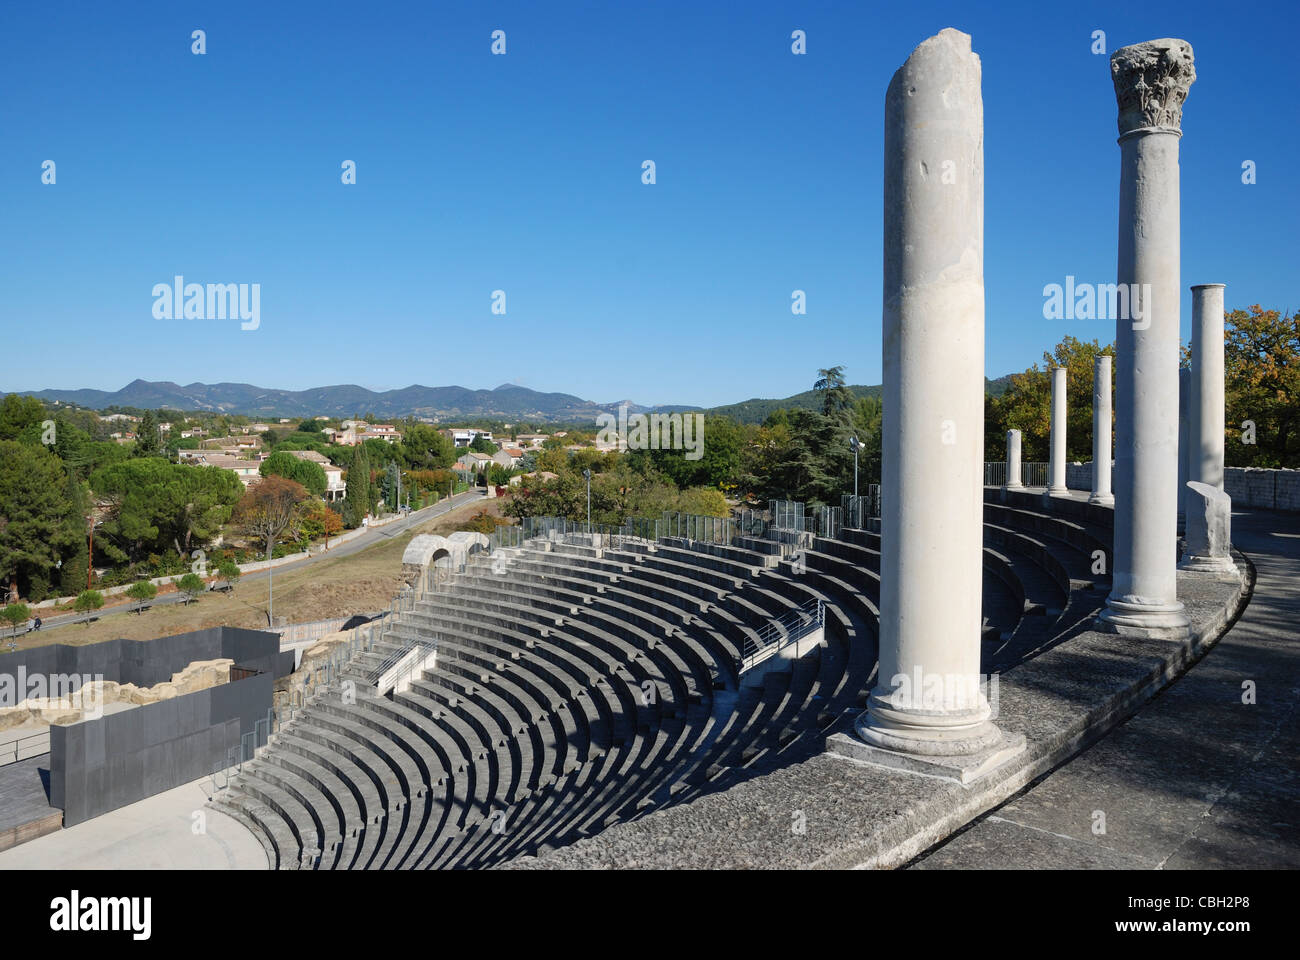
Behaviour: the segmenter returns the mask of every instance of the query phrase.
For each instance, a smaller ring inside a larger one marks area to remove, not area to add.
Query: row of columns
[[[966,776],[1004,761],[1024,746],[995,726],[980,680],[983,514],[982,490],[984,382],[983,179],[981,68],[967,35],[948,28],[919,45],[890,83],[885,102],[883,487],[896,493],[886,499],[881,524],[879,679],[856,726],[856,748],[878,762],[939,766],[941,775]],[[1132,313],[1117,320],[1116,466],[1111,490],[1111,359],[1099,356],[1094,373],[1093,503],[1114,504],[1113,590],[1100,619],[1113,630],[1147,636],[1184,636],[1189,625],[1176,591],[1178,445],[1179,219],[1178,146],[1182,104],[1195,77],[1190,45],[1180,40],[1157,40],[1117,50],[1110,61],[1119,109],[1121,169],[1118,281],[1135,292]],[[1222,485],[1222,285],[1194,287],[1197,311],[1192,412],[1196,482]],[[1049,494],[1065,495],[1066,370],[1054,370]],[[1008,488],[1021,487],[1021,436],[1014,430],[1007,435]],[[1189,532],[1198,511],[1188,508]]]

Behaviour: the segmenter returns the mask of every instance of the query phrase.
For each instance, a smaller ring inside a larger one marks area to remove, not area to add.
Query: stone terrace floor
[[[1244,510],[1233,514],[1233,542],[1256,566],[1255,593],[1237,623],[1200,662],[1136,714],[1091,747],[909,865],[911,869],[1012,868],[1149,868],[1153,869],[1300,868],[1300,722],[1300,515]],[[1243,705],[1243,682],[1254,682],[1256,703]],[[1093,832],[1101,814],[1106,832]]]

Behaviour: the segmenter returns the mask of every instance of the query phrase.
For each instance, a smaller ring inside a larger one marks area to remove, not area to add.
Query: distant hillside
[[[754,398],[749,400],[708,409],[706,413],[727,416],[744,423],[762,423],[767,417],[778,409],[787,409],[798,408],[816,410],[821,408],[821,396],[817,391],[810,390],[782,399],[766,399]],[[851,385],[847,388],[857,397],[872,396],[881,396],[882,386]]]
[[[817,391],[809,390],[783,399],[753,399],[708,409],[706,413],[728,416],[745,423],[762,423],[774,410],[798,408],[816,410],[821,408],[821,396]],[[847,388],[857,397],[881,397],[883,390],[882,385],[852,385]],[[986,380],[986,392],[993,396],[1001,396],[1009,386],[1010,376],[1005,376],[994,380]]]
[[[312,416],[347,417],[372,413],[381,418],[415,416],[449,420],[481,418],[551,421],[593,421],[600,413],[617,411],[617,403],[601,404],[563,393],[545,393],[506,383],[493,390],[473,390],[459,386],[429,387],[418,385],[378,393],[356,385],[333,385],[298,391],[279,390],[238,383],[176,385],[170,382],[151,382],[137,379],[118,391],[48,389],[30,394],[47,402],[56,400],[94,409],[113,406],[240,414],[256,417],[303,417]],[[646,408],[630,404],[632,413]]]
[[[545,393],[506,383],[493,390],[473,390],[459,386],[429,387],[418,385],[378,393],[352,384],[317,387],[301,391],[271,389],[242,383],[192,384],[183,386],[170,382],[153,382],[137,379],[118,391],[47,389],[29,394],[47,402],[57,401],[96,410],[114,407],[200,411],[266,418],[324,416],[341,418],[372,413],[380,419],[395,419],[407,416],[426,417],[440,421],[493,420],[520,420],[554,423],[593,424],[600,413],[617,413],[620,405],[626,403],[631,414],[651,409],[626,400],[600,404],[565,393]],[[758,398],[710,408],[685,405],[658,405],[652,409],[663,412],[703,411],[732,418],[745,423],[761,423],[778,408],[820,409],[821,397],[812,389],[790,397],[771,399]],[[988,393],[999,397],[1009,386],[1009,375],[985,382]],[[848,388],[856,397],[881,396],[881,385],[855,385]]]

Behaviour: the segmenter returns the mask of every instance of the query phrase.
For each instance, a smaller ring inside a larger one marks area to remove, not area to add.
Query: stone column
[[[1099,505],[1113,506],[1114,498],[1111,489],[1112,443],[1112,358],[1108,355],[1100,355],[1095,359],[1093,401],[1093,439],[1092,492],[1088,502]]]
[[[1189,432],[1191,381],[1191,371],[1180,366],[1178,386],[1178,475],[1176,488],[1177,492],[1177,533],[1181,535],[1184,531],[1188,497],[1186,483],[1189,478],[1188,465],[1191,456],[1189,438]]]
[[[1022,435],[1020,430],[1012,429],[1007,432],[1006,438],[1007,454],[1007,474],[1004,489],[1023,489],[1022,474]]]
[[[1023,738],[1006,738],[991,721],[991,710],[980,684],[982,566],[984,354],[983,213],[983,134],[980,62],[964,33],[948,28],[919,45],[889,83],[885,107],[883,346],[884,393],[880,633],[878,682],[856,724],[857,736],[829,747],[874,762],[933,772],[967,782],[1023,748]]]
[[[1229,552],[1231,501],[1224,492],[1225,387],[1224,372],[1224,284],[1202,284],[1193,287],[1192,353],[1187,480],[1194,486],[1187,499],[1185,552],[1179,569],[1197,573],[1238,575]],[[1223,494],[1221,498],[1207,496],[1207,491],[1196,490],[1197,483]]]
[[[1176,568],[1180,266],[1179,142],[1182,106],[1195,76],[1191,46],[1180,39],[1160,39],[1118,49],[1110,59],[1118,107],[1121,156],[1119,235],[1117,280],[1120,286],[1117,336],[1118,357],[1113,586],[1100,624],[1122,634],[1145,637],[1186,637],[1188,621],[1177,595]]]
[[[1057,367],[1052,370],[1049,480],[1048,495],[1056,497],[1069,495],[1066,479],[1067,379],[1067,368]]]

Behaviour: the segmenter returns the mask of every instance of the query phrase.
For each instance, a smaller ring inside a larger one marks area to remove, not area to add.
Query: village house
[[[306,461],[317,463],[324,470],[326,477],[326,484],[325,499],[330,502],[344,499],[346,487],[342,468],[335,465],[325,456],[315,451],[308,450],[287,451],[293,456]]]

